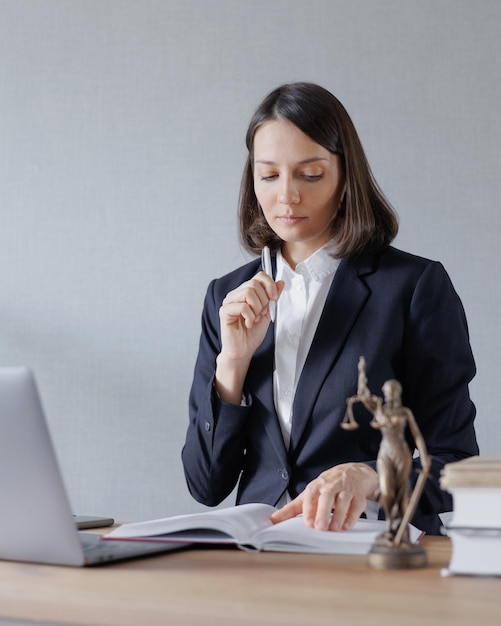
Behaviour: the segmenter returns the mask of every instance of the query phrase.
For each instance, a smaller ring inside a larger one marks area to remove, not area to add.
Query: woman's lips
[[[292,226],[297,224],[306,218],[302,217],[290,216],[280,216],[278,219],[283,223],[287,225],[291,225]]]

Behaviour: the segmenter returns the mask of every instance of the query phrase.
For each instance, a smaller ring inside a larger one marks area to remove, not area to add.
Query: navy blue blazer
[[[341,262],[333,281],[295,395],[290,446],[286,451],[274,406],[272,382],[274,351],[274,329],[272,324],[251,362],[245,384],[247,407],[222,403],[213,389],[215,360],[221,348],[218,310],[226,294],[261,270],[258,259],[209,284],[203,310],[201,339],[190,396],[190,420],[182,456],[188,488],[195,499],[208,506],[218,505],[238,484],[237,503],[262,502],[275,505],[287,489],[293,498],[323,471],[337,464],[351,461],[364,462],[375,468],[381,434],[369,425],[371,417],[360,405],[355,414],[361,428],[347,432],[340,428],[346,409],[346,397],[356,394],[359,356],[365,356],[368,384],[373,394],[380,395],[383,382],[395,378],[403,385],[403,403],[412,410],[432,458],[432,468],[413,520],[416,527],[436,535],[441,527],[437,513],[451,510],[451,497],[439,487],[439,474],[443,465],[478,453],[474,426],[475,408],[469,397],[468,385],[476,372],[463,307],[442,264],[389,248],[382,252],[369,253]],[[414,459],[412,482],[416,481],[419,459]],[[415,445],[408,432],[411,451]]]

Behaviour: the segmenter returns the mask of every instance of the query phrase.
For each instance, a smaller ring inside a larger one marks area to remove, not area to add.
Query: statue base
[[[403,543],[397,546],[391,545],[382,545],[376,542],[372,547],[369,553],[368,558],[369,565],[373,568],[378,569],[398,569],[425,568],[428,564],[426,552],[420,545],[416,544]]]

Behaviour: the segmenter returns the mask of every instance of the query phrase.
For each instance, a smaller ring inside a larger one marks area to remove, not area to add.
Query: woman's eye
[[[308,174],[304,174],[303,177],[308,181],[315,181],[320,180],[323,176],[322,174],[314,175]]]
[[[277,176],[276,174],[272,174],[270,175],[262,175],[260,178],[260,180],[265,181],[270,181],[276,178]]]

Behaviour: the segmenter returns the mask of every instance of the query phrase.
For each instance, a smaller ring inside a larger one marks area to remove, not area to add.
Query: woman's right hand
[[[251,358],[265,337],[270,320],[268,305],[270,300],[277,301],[284,287],[283,281],[274,282],[272,278],[263,272],[258,274],[227,294],[219,311],[222,348],[217,358],[216,379],[216,388],[222,400],[233,403],[240,403],[245,378]]]

